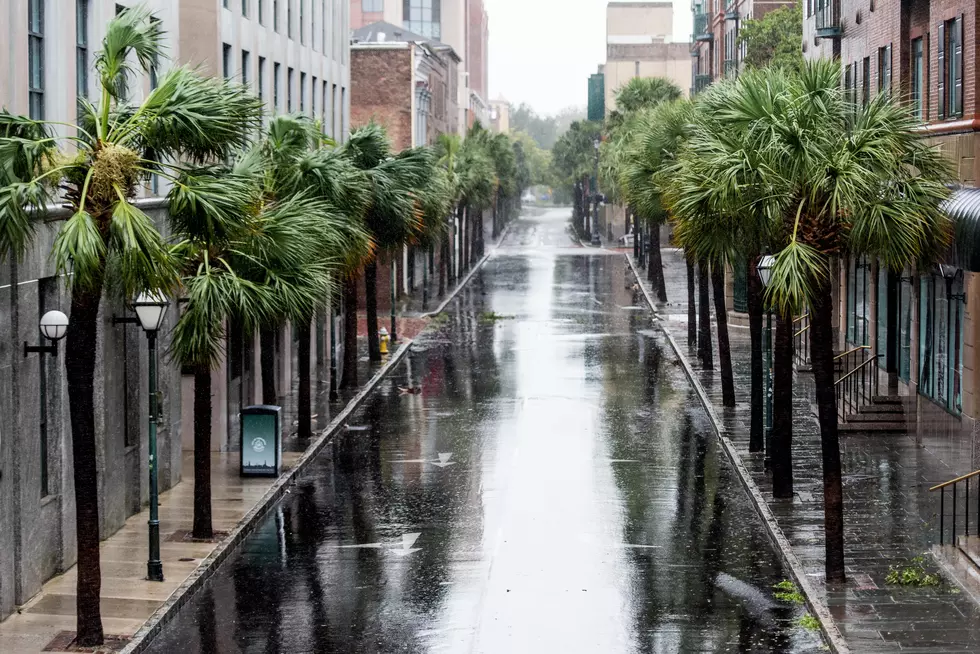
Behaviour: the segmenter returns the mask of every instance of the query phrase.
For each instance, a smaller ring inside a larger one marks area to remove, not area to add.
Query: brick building
[[[905,396],[905,418],[909,431],[940,431],[963,438],[974,438],[975,422],[980,410],[976,348],[980,341],[980,323],[972,315],[980,300],[978,247],[974,240],[980,218],[976,185],[978,167],[977,77],[972,63],[976,55],[977,3],[964,1],[896,0],[890,2],[861,0],[805,0],[804,5],[804,51],[807,58],[836,57],[841,60],[844,87],[855,102],[864,103],[880,93],[894,93],[910,103],[921,119],[923,135],[939,146],[952,163],[962,188],[956,189],[947,209],[956,226],[955,241],[942,266],[922,270],[911,263],[902,271],[888,271],[868,257],[851,257],[842,263],[838,287],[839,302],[838,337],[842,347],[868,347],[879,356],[881,372],[887,376],[891,393]]]
[[[744,51],[738,44],[739,31],[743,20],[760,18],[770,11],[785,6],[792,6],[794,2],[786,0],[695,0],[692,6],[694,22],[691,51],[693,74],[690,94],[695,94],[714,81],[723,77],[735,75],[741,68]]]
[[[434,143],[440,134],[459,132],[457,93],[458,68],[461,60],[453,48],[436,40],[410,31],[403,27],[384,22],[376,22],[352,31],[351,62],[351,126],[356,127],[374,121],[386,127],[396,151]],[[398,295],[409,292],[420,285],[427,274],[438,273],[439,256],[408,247],[397,257],[395,270]],[[379,265],[378,284],[379,311],[390,310],[390,272],[389,262]]]

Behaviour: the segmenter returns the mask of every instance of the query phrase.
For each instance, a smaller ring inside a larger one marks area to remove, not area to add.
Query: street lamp
[[[157,352],[156,341],[157,333],[161,328],[169,303],[165,297],[160,294],[151,292],[143,292],[132,302],[132,307],[137,316],[136,320],[124,318],[113,320],[117,322],[138,322],[146,334],[148,341],[149,407],[149,425],[148,462],[150,499],[149,506],[149,553],[147,565],[147,579],[151,581],[164,581],[163,569],[160,557],[160,542],[158,508],[157,426],[158,417],[157,370]]]
[[[57,355],[57,342],[61,340],[66,334],[69,322],[68,317],[61,311],[53,310],[45,313],[39,320],[39,330],[44,337],[51,341],[51,345],[30,346],[25,340],[24,345],[24,354],[25,358],[29,353],[45,353]]]
[[[764,367],[765,373],[765,428],[764,433],[765,451],[764,466],[767,471],[770,465],[771,458],[771,445],[773,421],[773,385],[772,362],[772,317],[768,306],[765,307],[766,321],[763,347],[765,359]],[[774,255],[763,255],[756,266],[763,288],[767,289],[771,281],[775,260]]]

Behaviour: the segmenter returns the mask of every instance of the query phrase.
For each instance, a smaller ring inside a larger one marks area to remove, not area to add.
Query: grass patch
[[[816,631],[820,629],[820,624],[819,620],[809,613],[806,613],[799,619],[798,624],[805,629],[813,631]]]
[[[498,321],[514,319],[515,316],[498,314],[494,312],[490,311],[491,312],[485,312],[480,315],[480,321],[486,323],[494,323]]]
[[[437,325],[441,325],[447,323],[449,320],[449,315],[444,312],[435,315],[430,318],[430,323]]]
[[[928,572],[925,566],[925,558],[922,556],[916,556],[907,565],[901,566],[890,566],[889,572],[886,576],[885,580],[887,584],[894,585],[920,587],[939,586],[941,581],[939,575]]]
[[[792,581],[784,580],[773,586],[774,590],[774,597],[779,600],[796,604],[804,604],[805,599],[797,586]]]

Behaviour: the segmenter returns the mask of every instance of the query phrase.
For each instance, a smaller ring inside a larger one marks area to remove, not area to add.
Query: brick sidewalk
[[[936,588],[909,588],[886,585],[885,578],[891,565],[898,565],[929,550],[938,540],[938,497],[927,492],[930,486],[970,471],[971,445],[962,438],[924,435],[919,446],[910,435],[841,434],[844,493],[846,559],[848,582],[843,589],[829,588],[822,583],[824,563],[823,510],[819,429],[811,414],[812,374],[795,373],[793,454],[796,497],[791,501],[771,499],[771,484],[763,468],[762,456],[748,452],[750,372],[750,343],[748,329],[731,326],[730,335],[738,406],[734,410],[722,408],[716,341],[715,371],[701,369],[693,355],[688,357],[751,474],[792,547],[827,604],[853,652],[980,652],[980,608],[952,582]],[[669,304],[658,308],[661,323],[681,345],[687,342],[686,268],[680,252],[665,248],[663,255]]]

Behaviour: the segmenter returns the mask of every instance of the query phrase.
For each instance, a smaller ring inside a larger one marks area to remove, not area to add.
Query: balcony
[[[737,60],[727,59],[722,62],[723,73],[726,78],[732,78],[737,77],[738,73],[738,64]]]
[[[694,87],[693,91],[695,95],[700,92],[706,88],[711,84],[712,80],[711,75],[696,75],[694,79]]]
[[[735,21],[739,20],[738,4],[738,0],[727,0],[725,8],[725,21]]]
[[[709,15],[705,13],[694,13],[694,35],[695,41],[702,42],[709,42],[713,40],[714,36],[711,30]]]
[[[837,39],[841,38],[843,31],[841,21],[841,13],[839,0],[824,0],[825,4],[816,8],[816,38],[822,38]]]

